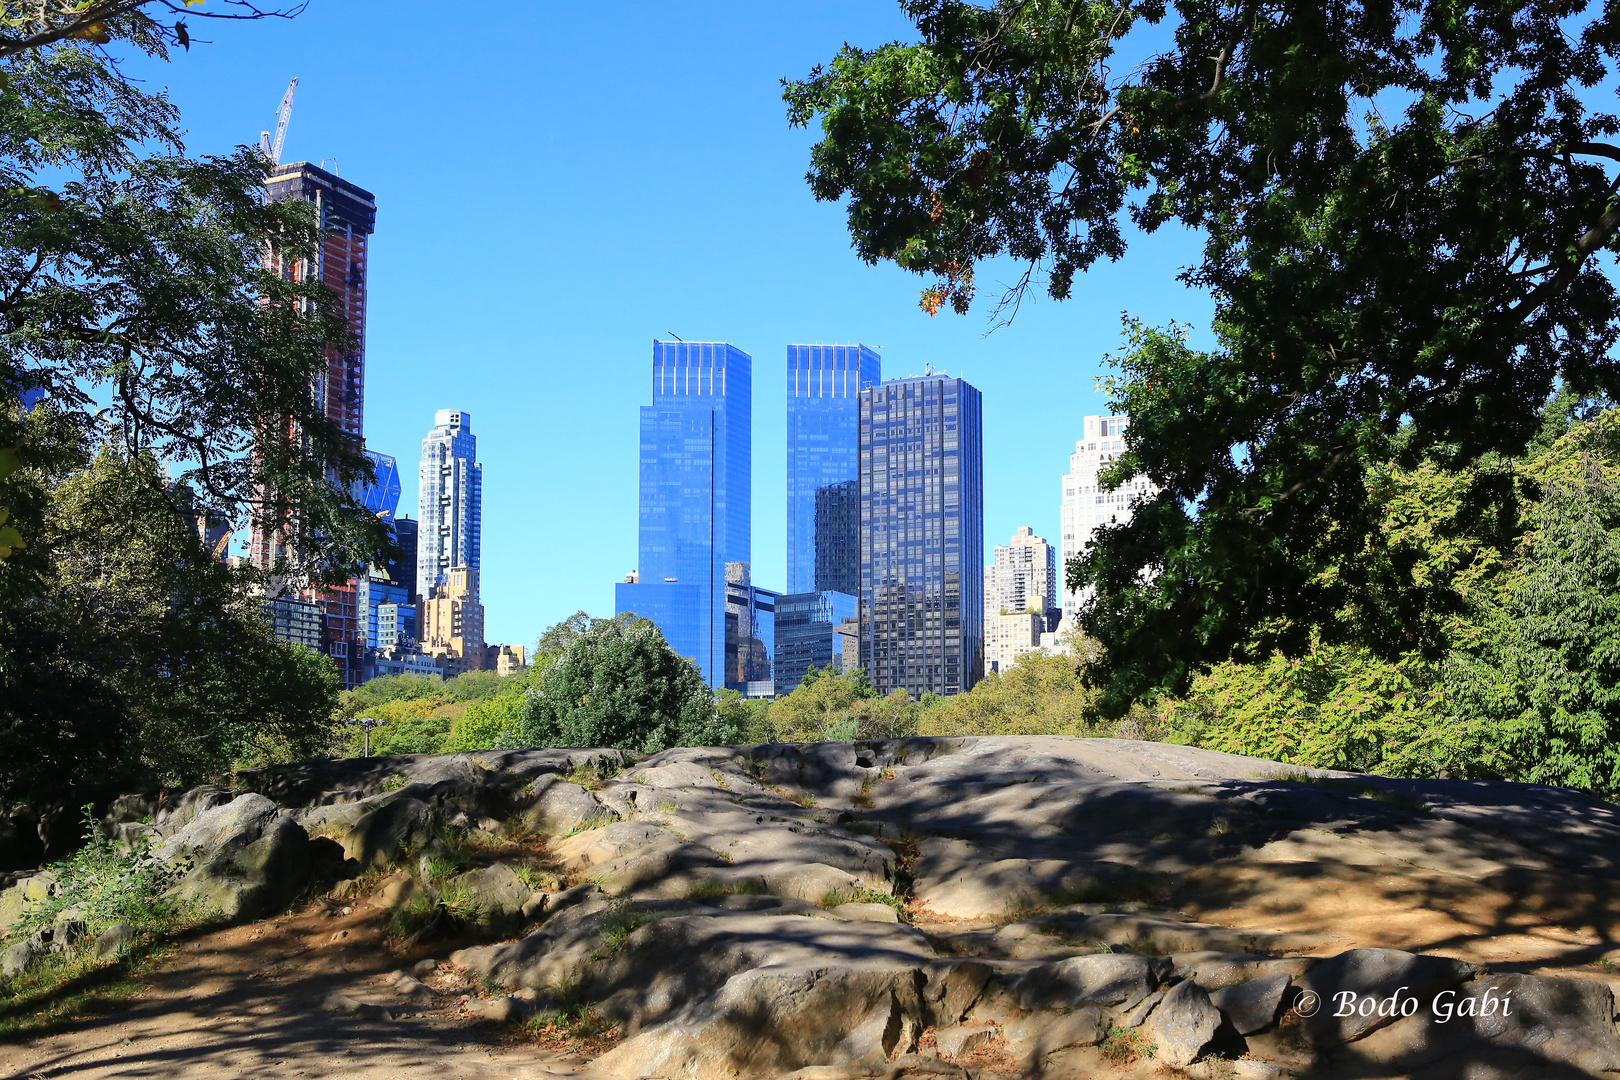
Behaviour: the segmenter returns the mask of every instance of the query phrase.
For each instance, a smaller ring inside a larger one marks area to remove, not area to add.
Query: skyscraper
[[[1059,606],[1055,549],[1028,526],[1020,526],[1007,545],[996,547],[993,563],[986,567],[986,611],[1031,612],[1043,615]]]
[[[1084,418],[1084,437],[1076,443],[1068,474],[1064,475],[1061,511],[1061,550],[1063,566],[1059,568],[1063,622],[1070,626],[1083,597],[1069,590],[1063,579],[1068,562],[1083,552],[1098,527],[1130,521],[1136,500],[1153,496],[1159,489],[1143,476],[1133,477],[1115,492],[1103,492],[1098,483],[1098,473],[1125,451],[1124,435],[1129,417],[1089,415]]]
[[[468,567],[477,572],[481,565],[481,465],[477,460],[476,438],[471,431],[471,415],[461,410],[437,410],[434,427],[423,440],[419,482],[416,590],[425,601],[454,567]]]
[[[323,245],[314,266],[305,262],[285,263],[280,254],[269,254],[267,269],[299,281],[315,277],[334,292],[354,336],[353,351],[328,350],[326,368],[317,378],[314,389],[326,416],[357,442],[362,441],[365,374],[366,284],[368,236],[374,233],[376,206],[373,194],[306,161],[275,166],[266,182],[267,196],[273,202],[296,200],[316,205],[324,233]],[[303,590],[304,601],[314,603],[321,616],[321,649],[337,666],[346,688],[361,682],[363,637],[356,605],[355,581],[343,586]],[[269,567],[284,559],[296,563],[300,554],[287,548],[286,521],[254,520],[249,560],[260,567]]]
[[[1027,526],[1020,526],[1007,545],[997,546],[993,563],[985,567],[985,671],[1004,671],[1020,656],[1039,649],[1043,632],[1055,631],[1059,613],[1055,549]]]
[[[631,612],[654,621],[676,652],[694,659],[710,686],[723,686],[727,680],[727,598],[728,564],[748,565],[751,557],[751,356],[729,343],[653,342],[652,404],[640,409],[638,580],[616,585],[616,612]]]
[[[861,589],[860,606],[862,664],[881,693],[903,688],[914,698],[928,692],[949,696],[970,689],[983,674],[983,586],[982,429],[980,392],[963,380],[930,374],[883,383],[860,394]]]
[[[865,345],[799,345],[787,346],[787,593],[837,590],[854,596],[859,582],[858,510],[859,442],[859,393],[881,381],[880,355]]]

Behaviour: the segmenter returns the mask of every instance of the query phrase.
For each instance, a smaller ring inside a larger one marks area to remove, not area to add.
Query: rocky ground
[[[238,790],[200,789],[168,803],[121,799],[106,827],[128,842],[146,838],[173,872],[169,888],[235,923],[188,937],[129,1008],[23,1044],[0,1045],[0,1080],[40,1076],[583,1076],[609,1078],[1089,1077],[1093,1076],[1543,1078],[1620,1073],[1611,956],[1620,961],[1620,826],[1612,806],[1546,787],[1328,774],[1158,743],[1030,737],[672,750],[643,760],[610,751],[542,750],[314,763],[241,775]],[[0,954],[0,968],[24,966],[51,948],[117,948],[117,941],[76,940],[71,915]],[[0,894],[0,928],[51,884],[37,875]]]

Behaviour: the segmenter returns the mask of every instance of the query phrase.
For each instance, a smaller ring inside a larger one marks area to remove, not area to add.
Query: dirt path
[[[0,1080],[64,1077],[221,1078],[386,1080],[431,1075],[437,1080],[580,1077],[575,1060],[534,1046],[504,1042],[489,1024],[468,1015],[463,997],[477,992],[444,973],[427,978],[437,993],[431,1002],[413,1005],[393,992],[385,977],[433,953],[393,954],[382,947],[383,912],[367,906],[329,915],[318,905],[301,913],[213,932],[191,939],[162,963],[144,991],[121,1008],[26,1042],[0,1043]],[[334,1010],[332,995],[385,1008],[394,1018],[383,1018],[376,1009]]]

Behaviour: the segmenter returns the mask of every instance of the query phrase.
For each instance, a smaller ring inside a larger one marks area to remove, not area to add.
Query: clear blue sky
[[[881,349],[886,376],[920,373],[925,363],[965,377],[984,393],[986,556],[1023,524],[1056,541],[1061,478],[1085,414],[1104,409],[1094,384],[1120,340],[1120,312],[1207,327],[1211,303],[1173,280],[1197,252],[1185,233],[1138,238],[1127,260],[1092,271],[1068,303],[1028,302],[1013,326],[988,334],[988,303],[966,316],[927,317],[916,306],[923,281],[890,265],[868,268],[852,255],[841,207],[813,201],[803,180],[815,132],[788,128],[778,83],[830,58],[845,40],[868,47],[912,31],[891,0],[837,0],[805,5],[742,3],[464,6],[317,0],[292,22],[191,23],[199,43],[166,66],[132,63],[129,70],[168,90],[183,113],[190,153],[220,153],[268,128],[290,77],[301,80],[283,160],[335,160],[340,175],[376,193],[378,214],[370,261],[365,420],[368,445],[401,459],[402,510],[414,517],[419,446],[438,408],[470,410],[484,468],[483,587],[489,641],[531,644],[541,629],[578,609],[611,615],[613,584],[636,564],[637,407],[650,403],[650,341],[656,337],[731,341],[754,356],[753,565],[755,583],[780,588],[784,577],[784,362],[788,342],[863,342]],[[1014,270],[993,265],[978,275],[984,294]]]

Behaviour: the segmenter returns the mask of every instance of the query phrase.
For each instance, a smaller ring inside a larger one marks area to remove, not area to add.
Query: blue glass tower
[[[631,612],[654,621],[674,650],[694,660],[712,687],[727,683],[727,574],[744,582],[751,557],[751,356],[728,343],[653,342],[653,403],[640,411],[638,580],[616,586],[616,612]]]
[[[949,695],[968,691],[983,675],[983,498],[981,392],[964,381],[933,374],[887,382],[860,394],[861,536],[860,645],[862,663],[875,687],[884,694],[903,688],[914,700],[926,692]]]
[[[859,511],[859,392],[881,382],[879,353],[863,345],[798,345],[787,346],[787,507],[786,540],[787,593],[836,590],[853,596],[859,589],[858,515]]]
[[[402,491],[396,459],[392,456],[368,449],[364,452],[372,464],[375,472],[375,481],[370,484],[356,483],[353,487],[353,494],[367,509],[380,516],[391,519],[396,515]]]

